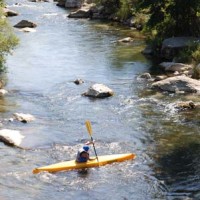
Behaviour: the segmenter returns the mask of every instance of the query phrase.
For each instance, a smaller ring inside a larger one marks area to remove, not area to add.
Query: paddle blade
[[[86,121],[85,124],[87,129],[90,136],[92,136],[92,129],[90,121]]]

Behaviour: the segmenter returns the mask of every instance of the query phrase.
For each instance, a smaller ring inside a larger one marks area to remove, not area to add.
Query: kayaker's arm
[[[95,143],[95,140],[91,141],[88,141],[84,144],[86,145],[90,145]]]

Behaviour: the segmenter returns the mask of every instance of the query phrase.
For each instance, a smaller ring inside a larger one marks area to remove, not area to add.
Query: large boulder
[[[184,76],[175,76],[177,77],[172,77],[156,82],[152,84],[152,88],[155,88],[160,89],[166,91],[173,92],[177,93],[181,91],[181,92],[190,93],[199,93],[200,95],[200,81]]]
[[[18,146],[19,148],[20,144],[21,146],[22,140],[24,137],[20,132],[16,130],[3,129],[1,130],[0,131],[0,141],[1,141],[10,146]]]
[[[70,18],[92,18],[94,11],[95,13],[95,8],[96,8],[95,4],[91,3],[93,4],[84,4],[81,8],[74,12],[72,12],[67,16]]]
[[[103,98],[112,96],[114,93],[110,88],[102,84],[95,84],[91,86],[88,90],[88,91],[83,94],[84,95],[90,97],[99,98]]]
[[[84,1],[82,0],[66,0],[65,3],[65,7],[68,8],[80,8],[82,5]]]
[[[89,10],[91,9],[86,8],[82,8],[74,12],[72,12],[67,16],[70,18],[90,18],[92,15],[91,11]]]
[[[167,62],[163,62],[158,65],[166,71],[168,71],[177,72],[175,71],[179,72],[183,72],[191,69],[194,67],[191,65],[189,65],[181,63]]]
[[[171,37],[173,38],[168,38],[163,41],[161,51],[162,56],[167,59],[173,59],[175,55],[177,55],[178,52],[186,47],[188,47],[194,45],[194,43],[199,43],[200,38],[192,37]]]
[[[19,28],[26,28],[24,27],[35,28],[37,25],[36,24],[27,20],[21,20],[20,22],[15,25],[14,26],[14,27]]]

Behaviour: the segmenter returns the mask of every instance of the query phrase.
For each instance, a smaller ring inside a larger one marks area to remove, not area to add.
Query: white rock
[[[3,96],[8,93],[8,91],[4,89],[0,89],[0,96]]]
[[[152,84],[152,88],[157,88],[165,91],[174,92],[178,92],[176,91],[183,93],[181,92],[192,93],[196,93],[200,94],[200,81],[187,77],[183,75],[182,76],[178,76],[172,77],[156,82]]]
[[[36,120],[35,119],[35,117],[33,115],[20,113],[14,113],[13,115],[15,119],[21,122],[26,123],[32,121]]]
[[[95,84],[91,86],[86,93],[83,94],[83,95],[91,97],[99,98],[103,98],[108,97],[113,95],[114,93],[110,88],[102,84]]]
[[[129,37],[124,38],[117,41],[119,42],[126,43],[133,42],[133,38]]]
[[[4,142],[6,144],[14,146],[19,146],[21,144],[22,140],[24,137],[21,133],[20,135],[20,131],[15,130],[3,129],[1,130],[0,131],[0,141]]]

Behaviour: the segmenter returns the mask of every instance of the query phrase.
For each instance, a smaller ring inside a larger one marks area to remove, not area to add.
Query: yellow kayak
[[[50,165],[42,167],[36,168],[33,171],[34,174],[44,171],[51,172],[56,172],[66,170],[71,170],[89,168],[103,166],[103,165],[110,164],[114,162],[121,162],[132,159],[135,159],[136,155],[131,153],[127,154],[120,154],[110,155],[98,156],[99,163],[96,158],[95,158],[84,163],[78,163],[74,160],[62,162],[55,164]]]

